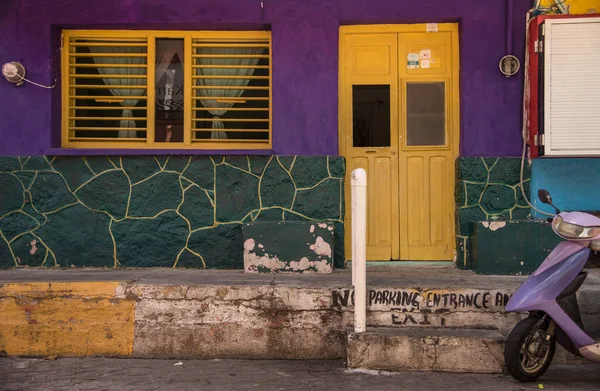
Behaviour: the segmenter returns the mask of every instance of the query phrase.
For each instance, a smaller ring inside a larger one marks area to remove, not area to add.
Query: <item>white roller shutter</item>
[[[545,155],[564,156],[600,155],[600,18],[590,18],[550,19],[545,22],[544,67],[544,111]]]

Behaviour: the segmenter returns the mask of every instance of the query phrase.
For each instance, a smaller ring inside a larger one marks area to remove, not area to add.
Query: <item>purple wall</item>
[[[271,25],[273,36],[273,153],[314,155],[337,154],[338,110],[338,25],[351,24],[449,22],[460,22],[461,82],[461,155],[517,156],[520,152],[520,117],[522,76],[506,80],[499,72],[497,62],[505,54],[506,24],[506,0],[413,0],[265,0],[264,22]],[[61,27],[80,28],[113,28],[254,29],[261,27],[260,0],[0,0],[0,63],[17,60],[26,65],[28,78],[38,82],[52,84],[58,63],[51,60],[56,50],[58,32]],[[51,147],[57,147],[60,116],[60,90],[45,90],[29,85],[17,88],[0,79],[0,155],[27,155],[46,154]],[[522,58],[524,36],[525,14],[531,2],[527,0],[516,0],[514,12],[513,51]]]

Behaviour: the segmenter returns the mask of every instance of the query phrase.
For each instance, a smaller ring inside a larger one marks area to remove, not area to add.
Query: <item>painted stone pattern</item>
[[[0,157],[0,267],[111,267],[243,268],[242,224],[257,221],[327,221],[335,224],[336,258],[343,267],[343,236],[345,163],[342,157],[274,156],[239,156],[105,157],[35,157]]]
[[[516,220],[529,218],[530,208],[522,197],[521,186],[529,199],[531,173],[530,166],[527,161],[524,169],[523,182],[519,181],[521,158],[486,157],[462,157],[456,160],[457,180],[455,191],[456,213],[457,266],[461,268],[469,268],[469,246],[470,226],[472,222],[495,220]]]
[[[244,270],[249,273],[333,273],[334,223],[330,222],[256,222],[247,224],[243,226],[244,246]]]

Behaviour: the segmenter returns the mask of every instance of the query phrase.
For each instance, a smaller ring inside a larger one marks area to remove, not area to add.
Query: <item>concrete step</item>
[[[503,346],[504,338],[502,334],[496,330],[435,328],[370,328],[364,333],[349,332],[347,346],[347,364],[349,368],[354,368],[393,371],[433,371],[463,373],[503,373]]]

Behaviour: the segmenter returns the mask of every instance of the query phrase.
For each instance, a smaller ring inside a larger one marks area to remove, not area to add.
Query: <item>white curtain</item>
[[[99,65],[104,64],[134,65],[135,64],[146,64],[146,57],[93,57],[94,62]],[[146,75],[146,67],[132,68],[120,68],[116,66],[114,67],[98,67],[99,73],[103,75],[117,75],[131,76]],[[141,47],[89,47],[91,53],[114,53],[119,55],[131,53],[132,54],[138,54],[145,53],[145,48]],[[103,78],[105,85],[146,85],[146,79],[140,78]],[[142,88],[114,88],[109,90],[115,97],[141,96],[147,92]],[[130,119],[122,119],[120,123],[119,127],[124,128],[136,128],[135,121]],[[136,138],[136,131],[118,131],[118,138]],[[120,104],[123,106],[135,106],[140,101],[137,99],[126,99]],[[122,118],[133,117],[132,109],[124,109],[122,112]]]
[[[207,58],[199,58],[199,65],[214,65],[216,68],[198,68],[198,75],[207,76],[251,76],[254,72],[259,59],[257,58]],[[238,98],[244,93],[243,87],[247,86],[251,79],[237,78],[201,78],[197,80],[197,86],[232,86],[241,87],[241,89],[198,89],[200,96],[205,97]],[[204,107],[209,109],[209,113],[213,115],[211,139],[223,139],[227,138],[226,132],[218,131],[225,128],[223,121],[220,120],[235,103],[233,102],[220,102],[208,99],[200,101]],[[198,54],[208,55],[212,54],[223,55],[258,55],[263,52],[263,48],[198,48]],[[248,66],[248,68],[219,68],[218,65],[239,65]]]

